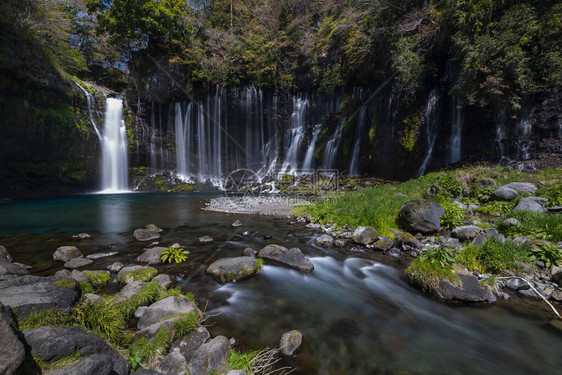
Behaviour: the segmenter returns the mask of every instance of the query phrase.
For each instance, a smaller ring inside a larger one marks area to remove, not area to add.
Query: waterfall
[[[459,105],[459,101],[457,97],[453,96],[452,99],[452,113],[453,113],[450,142],[449,157],[449,163],[455,163],[459,161],[461,157],[461,143],[462,129],[461,110]]]
[[[313,136],[306,153],[303,165],[303,169],[306,173],[306,171],[310,171],[314,168],[313,163],[313,161],[315,146],[317,140],[320,132],[322,128],[322,123],[315,125],[314,129],[313,130]]]
[[[334,162],[338,152],[342,139],[341,131],[346,121],[346,117],[343,117],[339,122],[336,129],[333,134],[331,138],[328,142],[324,153],[322,167],[325,169],[334,169]]]
[[[526,160],[530,159],[530,154],[529,149],[530,147],[529,142],[531,135],[532,131],[532,127],[530,119],[530,115],[528,110],[524,110],[522,113],[521,120],[518,125],[517,128],[518,139],[517,144],[517,157]]]
[[[299,97],[295,97],[293,100],[293,112],[291,116],[287,142],[289,147],[286,153],[285,160],[282,168],[283,172],[295,173],[299,166],[299,151],[305,135],[305,116],[308,109],[308,99]]]
[[[121,99],[113,98],[106,98],[106,110],[104,123],[102,147],[102,190],[108,192],[128,191],[128,172],[127,149],[127,137],[125,124],[123,120],[123,104]]]
[[[505,149],[505,141],[507,140],[506,117],[506,110],[504,109],[499,112],[499,117],[497,123],[495,143],[497,144],[499,156],[500,157],[499,164],[503,164],[503,165],[507,164],[512,161],[506,156]]]
[[[102,141],[102,135],[98,128],[95,120],[94,119],[94,99],[92,95],[84,88],[78,83],[75,84],[84,92],[84,93],[87,99],[87,103],[88,107],[90,121],[100,141]]]
[[[422,176],[424,174],[427,167],[430,161],[437,136],[438,126],[439,117],[437,112],[438,106],[439,97],[435,89],[431,91],[426,108],[426,129],[427,147],[427,152],[425,157],[418,171],[418,176]]]
[[[353,151],[352,157],[349,169],[349,176],[355,176],[359,174],[359,159],[360,145],[363,132],[364,125],[366,121],[365,120],[365,116],[367,107],[365,105],[361,107],[359,114],[356,133]]]

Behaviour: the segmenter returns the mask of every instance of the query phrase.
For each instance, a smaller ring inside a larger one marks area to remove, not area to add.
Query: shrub
[[[466,246],[460,250],[456,257],[457,262],[465,267],[470,271],[477,271],[481,273],[485,273],[485,268],[481,261],[479,260],[479,256],[480,252],[478,246]]]
[[[170,246],[169,248],[161,253],[161,258],[162,262],[175,263],[181,263],[187,260],[187,256],[190,252],[181,248],[174,248]]]
[[[108,340],[116,345],[121,346],[124,344],[126,338],[125,331],[126,326],[120,311],[113,305],[104,300],[94,303],[86,303],[75,307],[75,311],[78,322],[85,327],[92,330],[96,334],[106,338]]]
[[[448,229],[453,229],[458,226],[463,224],[463,220],[466,213],[466,211],[460,207],[454,204],[444,201],[440,203],[445,213],[441,218],[441,227]]]
[[[562,250],[555,246],[551,244],[541,244],[534,246],[531,250],[531,260],[539,260],[545,263],[545,267],[549,267],[553,265],[559,265],[562,260]]]
[[[483,214],[490,215],[498,216],[507,212],[512,211],[515,206],[515,202],[495,201],[490,201],[479,207],[475,209],[475,211]]]
[[[47,326],[69,326],[73,324],[74,320],[71,314],[62,311],[58,309],[52,309],[50,310],[41,310],[30,314],[25,318],[18,322],[18,326],[20,330],[22,330]]]
[[[529,256],[530,244],[518,244],[511,241],[507,241],[504,243],[495,239],[491,239],[486,241],[483,246],[477,247],[473,245],[469,245],[463,250],[464,254],[469,254],[482,264],[486,271],[497,273],[507,270],[516,270],[520,267],[515,263],[519,261],[524,262],[529,260]]]

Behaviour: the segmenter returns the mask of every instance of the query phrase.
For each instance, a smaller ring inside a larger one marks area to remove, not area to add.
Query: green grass
[[[101,273],[97,274],[89,273],[85,273],[85,274],[92,286],[95,290],[100,290],[111,280],[111,276],[107,273]]]
[[[543,239],[555,242],[559,242],[562,241],[562,214],[535,213],[528,211],[512,211],[503,216],[500,220],[497,221],[498,226],[503,221],[509,218],[514,218],[520,221],[522,225],[521,227],[512,226],[508,228],[506,234],[514,236],[525,236],[536,239]]]
[[[481,273],[485,273],[486,271],[485,265],[481,263],[480,256],[481,250],[476,246],[466,246],[457,253],[456,258],[457,262],[465,267],[470,271],[477,271]]]
[[[81,282],[79,283],[82,290],[82,294],[95,293],[94,287],[93,287],[91,283],[87,282]]]
[[[249,375],[253,374],[253,366],[252,361],[258,353],[258,351],[252,351],[244,353],[239,352],[235,350],[230,351],[230,355],[227,366],[229,370],[241,370],[245,372],[245,373]]]
[[[470,270],[475,270],[474,266],[482,266],[485,271],[489,272],[498,273],[509,270],[517,270],[520,268],[516,262],[528,262],[530,259],[530,244],[517,244],[511,241],[502,242],[494,239],[490,239],[480,247],[468,245],[460,252],[461,256],[459,262]],[[471,261],[473,265],[471,266]]]
[[[47,326],[71,326],[74,322],[73,316],[69,313],[67,313],[58,309],[52,309],[50,310],[41,310],[30,314],[25,318],[19,321],[18,324],[19,329],[22,330]]]
[[[498,216],[510,211],[515,207],[515,201],[508,202],[502,201],[490,201],[475,209],[475,211],[486,215],[491,215]]]
[[[161,285],[156,282],[149,282],[142,286],[142,287],[137,294],[125,302],[114,306],[115,310],[121,315],[124,320],[126,320],[133,316],[138,307],[147,305],[156,301],[161,292]]]
[[[185,313],[180,315],[181,317],[177,320],[173,322],[174,337],[178,338],[182,337],[194,329],[199,325],[199,316],[197,312],[191,312],[189,313]]]
[[[454,258],[452,254],[444,249],[438,249],[424,252],[412,262],[405,272],[411,282],[424,290],[429,290],[437,288],[440,280],[447,280],[453,283],[457,282],[459,280],[457,275],[453,272],[453,262]],[[449,256],[443,257],[443,252],[449,253]]]
[[[151,268],[140,268],[132,270],[124,274],[123,281],[130,280],[147,282],[151,280],[156,276],[158,272],[155,269]]]
[[[125,322],[121,313],[115,306],[106,300],[103,300],[94,304],[90,303],[81,304],[74,309],[79,323],[96,334],[108,340],[118,346],[123,346],[126,342],[127,336],[125,331],[126,327]]]
[[[73,363],[82,358],[81,354],[77,352],[72,355],[58,360],[54,362],[46,362],[36,357],[33,358],[34,362],[38,365],[42,372],[42,373],[46,373],[51,372],[55,370],[60,369],[68,365]]]
[[[132,343],[129,349],[130,355],[141,359],[141,361],[149,361],[154,358],[159,357],[163,357],[167,352],[171,344],[171,339],[169,330],[166,328],[160,328],[152,340],[142,337]]]
[[[562,205],[562,183],[554,183],[539,187],[538,191],[536,193],[537,196],[543,197],[549,199],[547,203],[548,207],[558,206]]]

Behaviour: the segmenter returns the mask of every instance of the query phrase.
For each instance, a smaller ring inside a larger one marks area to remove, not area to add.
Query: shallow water
[[[190,193],[186,194],[151,194],[93,195],[51,200],[14,202],[0,205],[0,243],[8,248],[16,261],[32,265],[36,274],[52,274],[63,266],[51,258],[57,246],[75,244],[86,254],[108,250],[120,252],[117,256],[97,260],[89,269],[101,269],[117,260],[131,264],[146,245],[133,240],[132,231],[152,222],[165,230],[158,242],[166,247],[177,241],[191,252],[187,263],[158,267],[160,272],[172,273],[183,289],[195,292],[200,306],[219,316],[212,319],[216,324],[209,328],[213,333],[236,337],[244,348],[274,347],[283,332],[297,328],[303,333],[306,343],[304,350],[287,364],[297,366],[299,374],[375,374],[379,373],[458,374],[556,374],[562,366],[561,336],[544,328],[551,315],[546,308],[529,308],[528,304],[511,302],[485,307],[458,307],[441,304],[422,295],[403,280],[400,262],[391,257],[361,253],[356,254],[371,259],[349,258],[336,251],[313,245],[314,234],[299,224],[291,224],[289,220],[255,215],[239,215],[210,212],[200,209],[210,195]],[[311,276],[267,264],[257,277],[234,284],[220,285],[204,273],[204,265],[224,256],[239,256],[247,246],[257,250],[269,243],[297,246],[312,258],[315,268]],[[211,244],[200,245],[197,238],[208,234],[216,240]],[[90,232],[92,239],[76,240],[71,236],[80,232]],[[229,225],[238,218],[245,224],[236,230]],[[274,238],[265,239],[266,233]]]

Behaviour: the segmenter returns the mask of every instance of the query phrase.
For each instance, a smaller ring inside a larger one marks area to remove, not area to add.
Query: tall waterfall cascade
[[[449,145],[449,163],[455,163],[459,161],[461,157],[461,151],[462,129],[462,116],[458,98],[454,96],[452,98],[452,110],[451,133]]]
[[[113,98],[107,98],[105,104],[106,108],[102,138],[102,191],[107,193],[128,191],[128,167],[127,144],[127,137],[125,124],[123,118],[123,104],[121,99]]]
[[[424,174],[429,163],[431,159],[437,136],[439,122],[439,117],[437,112],[438,106],[439,97],[436,89],[431,91],[426,108],[426,114],[425,118],[426,126],[426,136],[427,148],[426,155],[418,171],[418,177]]]
[[[363,105],[360,110],[357,123],[355,139],[353,148],[353,152],[349,169],[349,176],[357,176],[359,173],[359,166],[360,146],[366,120],[366,113],[367,107]]]

